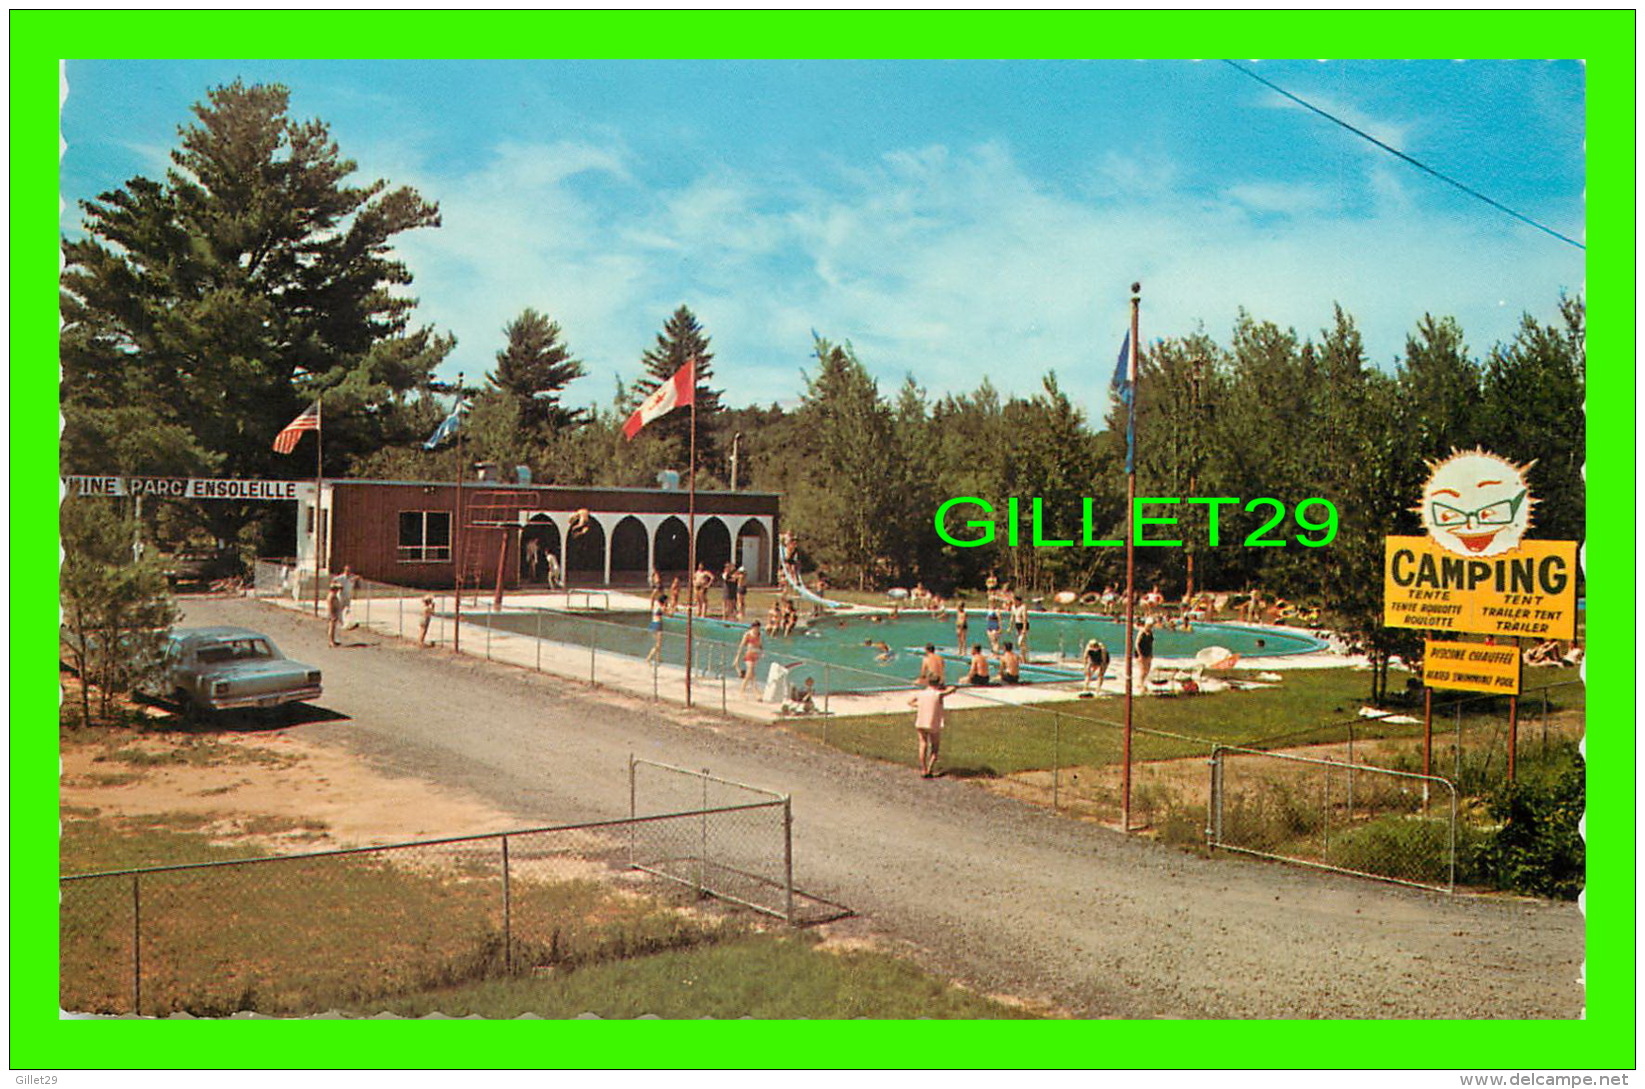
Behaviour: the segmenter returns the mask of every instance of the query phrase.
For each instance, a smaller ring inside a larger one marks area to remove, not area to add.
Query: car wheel
[[[201,719],[201,711],[191,693],[184,689],[178,688],[174,694],[173,701],[176,706],[179,718],[185,723],[191,726],[199,723]]]

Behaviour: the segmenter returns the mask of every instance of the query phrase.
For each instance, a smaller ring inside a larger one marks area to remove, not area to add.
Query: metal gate
[[[1219,745],[1211,756],[1207,843],[1211,847],[1412,886],[1454,892],[1456,882],[1458,799],[1454,784],[1445,779],[1367,765]]]

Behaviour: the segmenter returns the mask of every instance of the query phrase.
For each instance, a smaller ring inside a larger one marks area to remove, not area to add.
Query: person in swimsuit
[[[1101,691],[1111,657],[1105,645],[1099,639],[1090,639],[1086,645],[1084,651],[1084,691],[1091,690],[1091,682],[1095,678],[1097,691]]]
[[[742,685],[740,691],[746,696],[749,686],[754,682],[757,669],[757,664],[763,652],[762,627],[760,621],[754,621],[744,634],[738,645],[737,658],[744,668]]]
[[[973,644],[968,677],[968,683],[973,686],[988,686],[992,683],[990,666],[982,650],[982,646]]]
[[[958,652],[963,654],[966,646],[968,629],[968,613],[962,601],[956,601],[956,610],[955,626]]]
[[[1000,651],[1000,639],[1001,623],[998,610],[991,607],[986,614],[985,627],[985,633],[990,644],[991,650],[997,655]]]
[[[1148,621],[1136,635],[1135,653],[1140,673],[1140,680],[1136,683],[1145,685],[1150,675],[1154,653],[1154,625]],[[1259,640],[1259,645],[1263,642]]]
[[[1015,650],[1012,642],[1006,641],[1001,655],[1000,670],[1000,684],[1005,685],[1016,685],[1021,683],[1020,672],[1021,660]]]
[[[920,676],[916,680],[915,684],[919,685],[934,676],[940,685],[944,680],[944,663],[933,644],[926,644],[925,653],[922,659]]]
[[[648,664],[660,664],[661,651],[663,636],[663,618],[666,611],[666,600],[660,590],[653,593],[651,600],[651,611],[648,629],[653,634],[653,645],[645,659]]]
[[[735,567],[729,560],[724,566],[721,573],[722,591],[722,619],[729,621],[736,619],[737,592],[735,578]]]
[[[1028,640],[1030,626],[1028,605],[1021,597],[1016,596],[1012,609],[1012,622],[1017,635],[1017,641],[1021,648],[1021,656],[1025,661],[1029,659],[1030,655]]]

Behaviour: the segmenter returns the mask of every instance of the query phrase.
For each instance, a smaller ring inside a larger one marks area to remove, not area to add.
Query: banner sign
[[[1467,642],[1437,642],[1425,641],[1423,670],[1425,683],[1428,687],[1509,695],[1519,695],[1521,683],[1521,658],[1517,647]]]
[[[303,482],[287,480],[253,480],[107,476],[69,476],[64,478],[64,485],[70,493],[80,496],[153,496],[171,498],[208,500],[295,501],[299,498],[298,490]]]
[[[1522,540],[1514,550],[1488,558],[1464,558],[1441,549],[1426,537],[1389,537],[1385,538],[1384,625],[1390,627],[1469,632],[1505,636],[1527,636],[1542,639],[1574,639],[1576,630],[1576,542]]]

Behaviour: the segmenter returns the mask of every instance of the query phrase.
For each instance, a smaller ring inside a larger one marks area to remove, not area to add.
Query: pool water
[[[941,621],[924,614],[878,619],[828,617],[785,638],[765,633],[764,660],[798,665],[804,670],[826,671],[831,691],[864,691],[907,686],[917,676],[926,644],[934,645],[949,664],[948,678],[952,682],[965,676],[971,645],[980,644],[989,653],[984,613],[970,611],[965,653],[960,653],[952,614]],[[635,613],[570,614],[547,611],[500,613],[490,619],[498,629],[584,647],[593,642],[600,650],[642,659],[653,646],[647,615]],[[1083,677],[1078,658],[1088,639],[1101,639],[1116,660],[1124,656],[1124,622],[1081,614],[1032,613],[1028,644],[1036,663],[1022,667],[1022,677],[1027,683],[1065,682]],[[1307,635],[1208,623],[1195,625],[1190,632],[1156,629],[1155,654],[1157,658],[1191,658],[1203,647],[1220,646],[1245,656],[1284,656],[1321,650],[1326,644]],[[749,625],[704,618],[694,622],[695,660],[699,669],[730,669],[732,652]],[[662,660],[683,665],[685,621],[678,617],[666,619]],[[892,648],[893,658],[880,662],[880,651],[864,641],[882,642]],[[1002,615],[1001,642],[1018,640]],[[464,618],[481,625],[488,617],[473,614]]]

